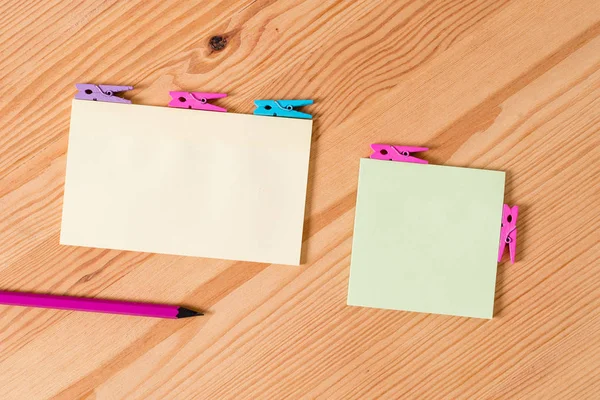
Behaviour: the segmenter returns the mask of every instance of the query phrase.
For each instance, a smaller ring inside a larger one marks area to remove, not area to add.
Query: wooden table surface
[[[4,1],[0,8],[0,289],[17,290],[183,304],[207,311],[204,317],[176,321],[0,306],[0,399],[194,399],[376,399],[598,399],[600,380],[600,2],[590,0],[306,1]],[[224,91],[231,96],[219,102],[232,112],[251,113],[256,98],[314,98],[314,126],[303,249],[304,264],[296,267],[61,246],[59,238],[70,108],[76,81],[135,85],[128,95],[136,104],[167,105],[170,90]],[[359,158],[368,156],[370,142],[430,146],[425,157],[432,163],[507,171],[506,202],[520,205],[517,263],[499,263],[494,320],[485,320],[350,307],[346,303]]]

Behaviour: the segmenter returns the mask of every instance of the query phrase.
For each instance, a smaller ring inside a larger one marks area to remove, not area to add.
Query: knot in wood
[[[227,43],[227,38],[223,36],[218,35],[210,38],[209,42],[210,48],[214,51],[220,51],[224,49],[226,47]]]

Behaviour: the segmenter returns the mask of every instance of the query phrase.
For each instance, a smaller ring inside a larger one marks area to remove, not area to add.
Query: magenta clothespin
[[[504,203],[501,227],[500,244],[498,256],[498,262],[501,261],[506,245],[508,244],[511,263],[514,263],[516,254],[516,244],[517,230],[516,223],[518,215],[518,206],[511,207]]]
[[[225,112],[228,111],[224,108],[208,103],[209,100],[227,97],[227,94],[223,93],[198,92],[169,91],[172,99],[167,106],[174,107],[210,111]]]
[[[428,164],[428,161],[411,156],[412,153],[419,152],[423,152],[429,149],[425,147],[400,146],[396,146],[384,144],[372,144],[371,147],[374,150],[370,157],[371,159],[388,160],[424,164]]]
[[[115,95],[115,93],[132,90],[132,86],[101,85],[100,85],[77,83],[76,87],[78,91],[75,96],[75,99],[108,102],[131,104],[131,101]]]

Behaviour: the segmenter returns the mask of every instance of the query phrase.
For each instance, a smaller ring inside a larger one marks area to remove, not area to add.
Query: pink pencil
[[[0,291],[0,304],[7,305],[42,308],[68,310],[91,312],[129,315],[172,319],[185,318],[204,314],[182,307],[170,305],[132,302],[113,300],[52,295],[31,293]]]

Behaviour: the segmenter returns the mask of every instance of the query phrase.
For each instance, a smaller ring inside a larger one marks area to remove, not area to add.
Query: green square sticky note
[[[495,284],[504,191],[505,172],[367,159],[361,159],[348,296],[348,305],[484,318],[492,318],[495,292]]]

